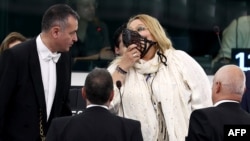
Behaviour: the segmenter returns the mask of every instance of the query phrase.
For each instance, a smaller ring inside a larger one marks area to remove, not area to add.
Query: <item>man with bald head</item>
[[[245,82],[246,80],[244,72],[236,65],[225,65],[218,70],[215,74],[213,81],[212,88],[212,98],[214,106],[206,108],[193,111],[190,118],[188,136],[186,137],[186,141],[224,141],[224,125],[250,125],[250,114],[243,110],[240,106],[240,102],[243,94],[245,90]]]

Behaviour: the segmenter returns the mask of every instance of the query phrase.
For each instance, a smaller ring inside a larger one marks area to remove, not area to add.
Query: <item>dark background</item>
[[[112,40],[112,36],[116,28],[128,20],[129,17],[135,14],[144,13],[154,16],[159,20],[168,33],[169,36],[172,40],[175,48],[183,50],[190,54],[192,56],[201,56],[208,55],[214,57],[217,53],[219,46],[218,40],[214,30],[214,26],[218,26],[220,30],[220,37],[223,30],[233,19],[240,16],[244,10],[249,10],[249,0],[99,0],[99,4],[97,10],[97,14],[100,18],[102,20],[106,22],[108,26],[110,35],[110,40]],[[27,37],[33,37],[39,34],[42,15],[49,6],[56,3],[65,3],[65,0],[1,0],[0,5],[0,40],[2,41],[9,32],[16,31],[21,33]]]

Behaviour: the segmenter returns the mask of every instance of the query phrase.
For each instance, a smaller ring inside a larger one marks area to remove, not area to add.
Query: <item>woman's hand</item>
[[[128,71],[130,67],[131,67],[139,60],[141,55],[140,51],[138,51],[137,47],[136,49],[137,45],[135,44],[131,44],[133,45],[128,46],[127,50],[124,52],[121,58],[121,60],[118,65],[119,65],[119,68],[120,66],[123,70]]]

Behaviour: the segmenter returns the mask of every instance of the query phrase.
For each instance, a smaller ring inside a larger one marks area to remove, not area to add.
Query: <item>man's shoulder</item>
[[[119,118],[125,122],[127,126],[128,125],[135,126],[140,126],[141,124],[139,120],[131,119],[130,118],[118,117]]]
[[[53,122],[62,123],[60,122],[64,123],[72,119],[74,116],[65,116],[61,117],[57,117],[52,120],[52,122]]]
[[[74,116],[65,116],[61,117],[57,117],[53,119],[52,118],[51,126],[53,126],[59,129],[64,129],[70,122]]]
[[[212,106],[210,107],[202,108],[194,110],[191,114],[192,115],[207,115],[211,114],[215,112],[215,114],[218,109],[217,107]]]
[[[21,43],[17,45],[10,49],[13,49],[13,51],[17,51],[31,49],[30,45],[31,46],[36,46],[36,42],[35,38],[31,38],[33,39],[30,39]]]
[[[11,48],[4,51],[3,53],[4,55],[2,56],[8,56],[8,58],[13,58],[13,59],[21,61],[22,60],[25,58],[27,59],[29,55],[27,54],[33,54],[36,49],[36,44],[35,40],[31,39],[26,41],[25,41]]]

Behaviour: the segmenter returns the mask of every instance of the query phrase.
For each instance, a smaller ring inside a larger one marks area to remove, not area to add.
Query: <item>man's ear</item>
[[[215,88],[215,92],[218,93],[221,91],[221,82],[216,82]]]
[[[58,38],[59,34],[60,28],[59,26],[55,26],[53,27],[52,27],[51,31],[52,35],[54,38]]]
[[[82,87],[82,96],[85,100],[86,98],[86,92],[85,87]]]
[[[113,100],[114,94],[114,90],[112,90],[109,98],[109,102],[111,102]]]
[[[120,54],[119,49],[120,48],[115,46],[114,50],[115,48],[115,54],[119,56]]]

